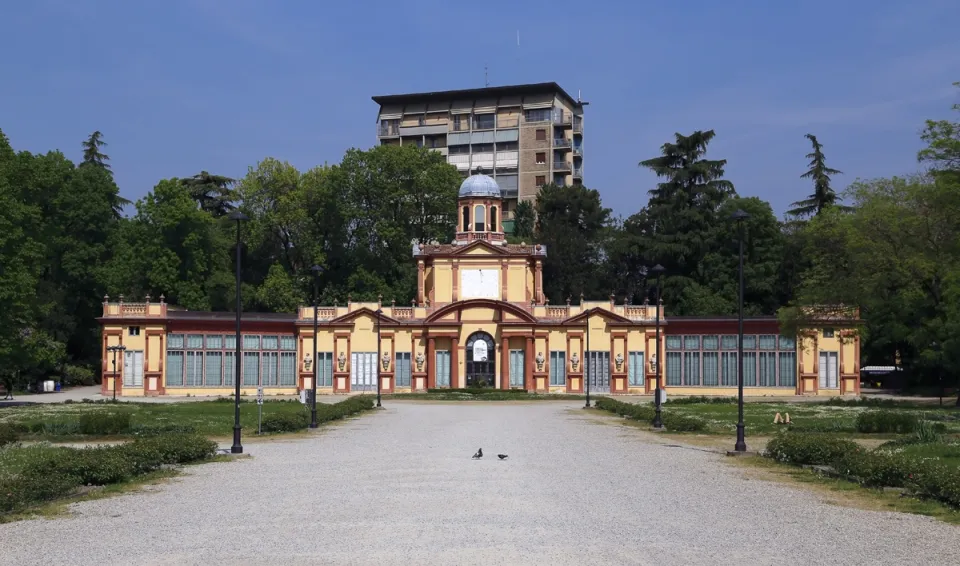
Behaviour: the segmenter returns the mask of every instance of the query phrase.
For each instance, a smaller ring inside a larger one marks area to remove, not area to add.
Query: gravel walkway
[[[143,564],[380,564],[587,565],[594,564],[771,565],[794,564],[955,564],[958,529],[921,516],[863,511],[820,503],[813,494],[778,484],[745,479],[742,470],[723,464],[723,456],[692,448],[672,447],[651,442],[649,435],[574,408],[580,403],[453,404],[394,401],[383,411],[330,427],[312,438],[247,444],[252,459],[192,467],[181,477],[143,493],[76,504],[73,517],[0,524],[0,564],[93,564],[97,566]],[[469,457],[481,445],[487,456],[476,462]],[[510,454],[507,461],[497,461],[497,452]]]

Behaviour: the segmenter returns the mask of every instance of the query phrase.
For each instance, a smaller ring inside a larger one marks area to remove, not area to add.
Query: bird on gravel
[[[483,457],[482,447],[471,457],[474,459],[479,459]]]
[[[504,460],[508,458],[508,455],[504,454],[499,454],[497,455],[500,460]]]

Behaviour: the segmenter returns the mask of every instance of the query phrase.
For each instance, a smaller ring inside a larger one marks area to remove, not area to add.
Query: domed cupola
[[[460,186],[458,200],[458,225],[455,243],[459,245],[467,244],[479,240],[483,240],[493,244],[500,245],[505,244],[505,238],[502,228],[502,198],[500,188],[494,179],[478,172],[464,180]]]

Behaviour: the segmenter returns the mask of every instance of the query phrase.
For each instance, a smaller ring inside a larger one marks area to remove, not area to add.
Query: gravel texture
[[[957,528],[920,516],[865,511],[822,504],[814,494],[779,484],[746,479],[742,471],[723,462],[724,456],[693,448],[664,445],[650,435],[564,402],[508,403],[426,403],[394,401],[381,411],[323,429],[313,437],[247,444],[251,459],[189,467],[184,476],[145,492],[76,504],[71,517],[0,524],[0,564],[124,564],[354,564],[613,565],[914,564],[956,564]],[[481,446],[486,456],[477,462],[469,457]],[[498,461],[496,453],[510,454],[506,461]]]

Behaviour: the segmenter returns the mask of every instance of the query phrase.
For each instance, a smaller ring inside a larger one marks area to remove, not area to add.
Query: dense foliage
[[[6,387],[22,388],[29,380],[52,375],[72,383],[90,383],[99,367],[98,317],[104,295],[138,301],[148,295],[191,310],[232,310],[237,230],[228,213],[237,208],[250,218],[241,225],[242,301],[245,311],[289,311],[312,297],[314,264],[324,268],[318,282],[322,303],[382,299],[408,305],[416,290],[412,243],[452,240],[460,175],[439,153],[410,145],[348,150],[340,162],[301,171],[281,159],[265,158],[236,179],[206,171],[184,178],[163,179],[131,208],[118,192],[102,132],[96,131],[82,145],[77,166],[56,150],[42,155],[16,151],[0,131],[0,376]],[[893,179],[856,180],[844,191],[832,186],[841,171],[828,166],[824,146],[813,133],[807,135],[813,149],[792,173],[810,180],[811,189],[780,222],[767,202],[740,196],[725,174],[726,160],[710,153],[714,130],[677,133],[656,155],[639,163],[660,178],[636,213],[620,219],[602,204],[599,190],[578,186],[543,186],[535,200],[518,204],[511,241],[545,243],[544,291],[551,304],[608,298],[635,303],[656,299],[648,268],[659,263],[666,268],[662,298],[669,315],[731,315],[737,313],[737,261],[742,227],[745,258],[745,310],[748,315],[779,313],[787,332],[821,311],[800,306],[841,304],[859,309],[863,321],[863,364],[902,365],[914,382],[955,384],[960,371],[960,120],[929,120],[920,136],[926,147],[917,156],[924,170]],[[739,209],[749,214],[740,227],[731,217]]]

